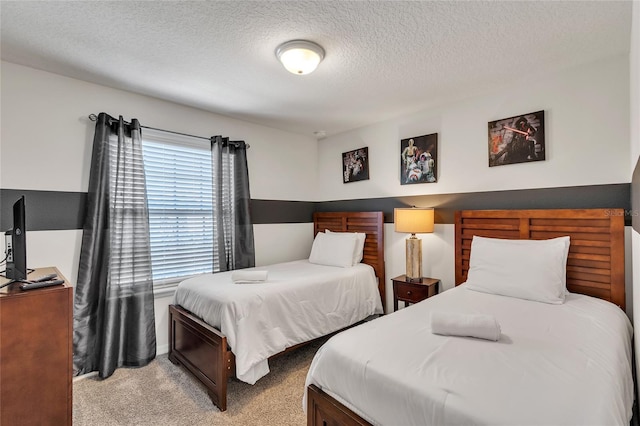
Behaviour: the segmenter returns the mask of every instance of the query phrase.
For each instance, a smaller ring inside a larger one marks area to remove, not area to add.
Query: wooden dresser
[[[73,291],[72,287],[56,268],[40,268],[28,275],[27,279],[33,279],[52,273],[65,280],[65,284],[26,291],[20,290],[16,282],[0,290],[0,426],[21,425],[72,425],[72,340],[73,336],[72,329]],[[7,281],[3,278],[1,284]]]

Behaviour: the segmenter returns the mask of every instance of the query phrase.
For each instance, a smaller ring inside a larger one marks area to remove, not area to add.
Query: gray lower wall
[[[406,197],[394,197],[317,202],[266,200],[252,199],[251,205],[253,224],[307,223],[312,221],[312,212],[317,211],[384,211],[385,221],[389,223],[393,222],[393,209],[397,207],[415,206],[436,208],[436,223],[452,224],[455,210],[470,209],[538,209],[561,208],[623,208],[626,212],[626,225],[632,225],[640,233],[640,218],[633,212],[640,212],[640,166],[636,166],[632,184],[617,184],[468,193],[427,195]],[[12,227],[12,205],[20,196],[25,195],[27,215],[27,231],[82,229],[87,194],[82,192],[39,191],[29,190],[0,189],[0,230],[4,231]]]

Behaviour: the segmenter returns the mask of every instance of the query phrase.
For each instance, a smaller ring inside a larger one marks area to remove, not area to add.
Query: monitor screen
[[[6,239],[7,249],[6,277],[15,281],[23,280],[27,277],[26,254],[26,236],[25,203],[25,197],[23,196],[13,204],[13,227]]]

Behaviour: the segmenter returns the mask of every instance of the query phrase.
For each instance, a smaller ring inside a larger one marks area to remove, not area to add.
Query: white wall
[[[0,188],[11,189],[87,192],[88,186],[94,125],[87,117],[92,113],[106,112],[114,116],[121,115],[127,120],[138,118],[142,125],[209,137],[219,134],[247,141],[251,146],[248,152],[251,197],[255,199],[314,201],[317,173],[315,161],[317,146],[316,139],[237,120],[153,98],[72,79],[6,62],[1,62],[1,79]],[[32,231],[27,233],[28,265],[32,267],[55,265],[72,282],[76,281],[82,230]],[[313,227],[309,224],[277,224],[255,226],[256,261],[260,264],[303,258],[310,251]],[[172,297],[156,299],[156,324],[159,353],[165,352],[167,345],[167,307]],[[274,235],[288,238],[278,238],[278,249],[273,248]]]
[[[631,172],[633,172],[635,166],[640,158],[640,3],[636,1],[632,5],[632,28],[630,52],[630,127],[631,150],[630,161]]]
[[[236,120],[152,98],[88,83],[8,63],[2,61],[0,157],[0,182],[2,188],[68,191],[87,191],[93,124],[86,118],[88,114],[101,112],[138,118],[143,125],[206,136],[220,134],[247,141],[251,146],[249,153],[252,199],[315,201],[567,186],[630,182],[630,149],[640,152],[640,143],[629,145],[629,61],[627,57],[617,57],[586,66],[507,85],[502,90],[359,129],[316,142],[310,138]],[[547,161],[489,168],[487,164],[487,121],[545,109]],[[399,139],[438,132],[439,142],[439,183],[402,186],[399,182]],[[296,259],[310,250],[312,228],[310,224],[255,225],[257,265]],[[29,266],[57,265],[69,279],[76,280],[81,230],[29,232]],[[437,224],[434,233],[423,235],[423,270],[425,275],[442,278],[445,289],[454,286],[453,224]],[[341,179],[341,152],[369,146],[371,180],[344,185]],[[405,272],[404,235],[395,233],[390,223],[385,228],[386,272],[388,279]],[[171,298],[156,299],[156,309],[159,353],[166,351],[167,306]],[[28,173],[14,163],[25,158],[29,165]],[[392,306],[389,280],[386,306]],[[308,159],[318,157],[317,165]],[[273,241],[279,241],[275,251]]]
[[[624,55],[575,68],[527,79],[506,85],[501,89],[448,105],[444,105],[331,137],[318,143],[319,197],[324,200],[354,199],[421,195],[621,183],[630,182],[629,148],[629,59]],[[488,168],[487,123],[494,120],[540,110],[545,111],[547,157],[545,161]],[[400,139],[438,132],[438,182],[404,186],[400,184]],[[445,290],[454,286],[454,227],[450,224],[437,225],[434,233],[421,235],[423,242],[423,275],[442,279]],[[341,153],[365,146],[369,148],[370,180],[343,184],[341,176]],[[391,224],[385,227],[386,275],[390,279],[405,272],[404,234],[395,233]],[[387,279],[387,307],[391,306],[391,282]]]
[[[541,77],[537,80],[528,79],[508,85],[502,89],[450,105],[446,105],[334,136],[319,143],[319,197],[324,200],[349,199],[536,188],[629,182],[629,64],[626,55]],[[487,123],[493,120],[545,109],[547,160],[525,164],[488,168]],[[400,186],[400,139],[438,132],[438,183]],[[369,146],[370,180],[343,185],[341,178],[341,152]]]
[[[632,28],[630,62],[630,149],[631,152],[630,159],[631,173],[640,160],[640,2],[635,1],[632,7]],[[633,229],[631,232],[633,258],[632,263],[633,297],[633,306],[640,312],[640,234]],[[640,338],[637,333],[640,328],[640,315],[634,315],[634,329],[636,332],[634,343],[635,347],[636,372],[640,372]],[[640,394],[640,389],[637,390],[638,394]],[[634,211],[633,214],[640,214]],[[636,383],[637,388],[640,384]]]
[[[245,139],[251,146],[248,155],[252,199],[264,199],[313,201],[317,172],[314,162],[309,162],[309,158],[316,158],[316,139],[233,119],[165,101],[93,84],[9,63],[1,62],[2,116],[1,142],[2,154],[0,177],[2,188],[68,191],[87,191],[94,124],[87,118],[90,113],[106,112],[114,116],[123,115],[126,120],[137,117],[143,126],[155,127],[207,137],[221,134],[234,140]]]

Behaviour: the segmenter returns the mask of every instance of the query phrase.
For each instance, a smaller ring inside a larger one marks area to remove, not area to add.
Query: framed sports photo
[[[402,185],[422,183],[432,183],[437,182],[437,159],[438,155],[437,146],[437,133],[414,137],[401,140],[400,147],[400,181]]]
[[[348,183],[357,181],[368,180],[369,178],[369,166],[368,147],[362,148],[346,152],[342,154],[343,174],[343,183]]]
[[[489,167],[545,160],[546,145],[545,147],[544,110],[493,121],[488,123],[488,135]]]

